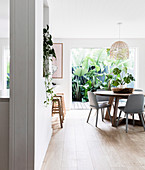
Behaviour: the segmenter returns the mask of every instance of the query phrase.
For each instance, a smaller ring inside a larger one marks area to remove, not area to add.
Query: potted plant
[[[113,71],[113,79],[111,84],[115,87],[117,88],[112,88],[113,91],[117,93],[117,92],[119,93],[123,92],[121,93],[131,93],[133,92],[133,88],[125,88],[125,85],[131,83],[133,81],[135,81],[135,79],[132,74],[128,73],[127,71],[127,67],[123,67],[123,69],[118,68],[114,68]]]

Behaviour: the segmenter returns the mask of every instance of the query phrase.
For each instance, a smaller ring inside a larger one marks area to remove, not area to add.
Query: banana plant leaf
[[[74,76],[75,75],[79,77],[83,76],[89,71],[87,69],[83,68],[79,67],[81,68],[77,68],[74,72]]]

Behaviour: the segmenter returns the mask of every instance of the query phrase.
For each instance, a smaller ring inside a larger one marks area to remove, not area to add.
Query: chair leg
[[[140,118],[145,132],[145,124],[143,119],[143,115],[144,114],[140,113]]]
[[[107,109],[110,119],[111,124],[112,122],[112,120],[109,107],[107,107]]]
[[[117,127],[118,127],[120,118],[121,116],[122,111],[120,109],[120,111],[117,123]]]
[[[126,134],[128,131],[128,113],[126,113]]]
[[[58,104],[59,108],[59,111],[60,123],[61,128],[63,128],[63,123],[62,125],[63,121],[62,116],[62,111],[60,103],[60,100]]]
[[[62,97],[60,97],[61,102],[59,103],[61,103],[61,107],[62,119],[64,122],[64,115],[63,104]]]
[[[87,119],[87,123],[88,123],[92,110],[92,108],[91,108]]]
[[[63,123],[62,125],[63,122],[61,114],[61,108],[59,108],[59,112],[60,124],[61,128],[63,128]]]
[[[97,111],[96,118],[96,126],[97,128],[98,116],[98,110],[99,112],[98,108],[97,110],[96,113]]]
[[[134,114],[132,114],[133,124],[134,127],[135,125]]]
[[[102,122],[104,118],[104,108],[101,109],[102,117]]]

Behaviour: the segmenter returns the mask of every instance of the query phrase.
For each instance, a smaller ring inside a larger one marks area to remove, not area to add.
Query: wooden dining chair
[[[88,94],[90,109],[90,111],[88,116],[87,123],[88,123],[92,110],[93,109],[95,109],[97,114],[96,117],[96,126],[97,128],[98,117],[99,109],[107,108],[108,110],[109,115],[111,123],[112,121],[112,119],[110,113],[110,109],[109,109],[111,105],[107,103],[98,103],[98,101],[96,99],[96,95],[92,92],[89,91]]]
[[[134,114],[138,113],[136,114],[138,114],[144,128],[145,131],[145,126],[143,118],[144,106],[144,95],[142,94],[133,94],[129,96],[125,106],[117,107],[121,110],[120,111],[118,119],[117,126],[118,126],[121,114],[123,111],[126,115],[126,134],[128,131],[128,114],[132,114],[133,116],[133,126],[135,122],[134,121]]]

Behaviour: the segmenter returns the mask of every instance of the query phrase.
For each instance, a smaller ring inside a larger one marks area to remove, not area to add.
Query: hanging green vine
[[[56,58],[56,56],[53,46],[52,37],[49,33],[49,27],[47,24],[47,27],[43,29],[43,75],[45,78],[46,95],[46,101],[43,102],[46,104],[46,105],[50,103],[53,99],[54,93],[52,83],[52,76],[51,76],[52,74],[50,70],[50,62],[51,62],[53,57]]]

